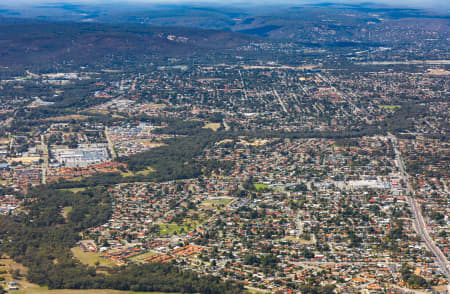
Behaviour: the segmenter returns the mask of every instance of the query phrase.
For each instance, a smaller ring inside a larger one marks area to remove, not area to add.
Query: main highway
[[[440,249],[440,248],[436,246],[434,242],[430,236],[428,231],[420,208],[415,197],[415,192],[409,180],[409,176],[406,171],[405,168],[401,153],[398,148],[398,144],[397,139],[394,135],[390,134],[388,136],[391,140],[393,144],[396,157],[397,164],[402,178],[406,185],[406,193],[408,204],[410,205],[413,216],[414,226],[416,230],[418,235],[422,238],[425,243],[426,247],[432,252],[435,258],[437,264],[443,273],[449,281],[449,289],[450,287],[450,266],[449,262],[446,257]]]
[[[48,147],[45,142],[45,137],[42,133],[41,138],[41,147],[43,154],[42,171],[42,184],[46,184],[47,182],[47,176],[49,161]]]

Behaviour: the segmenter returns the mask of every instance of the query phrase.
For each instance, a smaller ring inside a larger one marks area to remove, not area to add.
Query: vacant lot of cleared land
[[[100,253],[92,252],[85,252],[79,247],[75,247],[71,249],[73,256],[79,260],[83,263],[94,267],[97,261],[101,266],[111,266],[115,264],[113,262],[106,259],[102,258]]]
[[[208,123],[202,128],[210,129],[214,131],[217,131],[221,126],[221,124],[219,123]]]

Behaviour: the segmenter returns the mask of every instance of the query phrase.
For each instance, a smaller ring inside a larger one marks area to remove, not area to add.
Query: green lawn
[[[159,236],[170,235],[178,234],[180,233],[182,228],[184,228],[184,232],[188,232],[189,230],[188,226],[184,225],[172,224],[159,224],[160,228]]]
[[[142,170],[135,173],[138,175],[143,175],[145,176],[151,173],[157,171],[151,167],[148,167],[144,170]]]
[[[269,186],[265,184],[254,184],[255,189],[258,190],[265,190],[269,189]]]
[[[393,110],[398,109],[396,108],[401,108],[401,106],[399,105],[378,105],[378,108],[382,109]]]
[[[124,172],[120,171],[122,172],[120,172],[121,176],[126,177],[131,177],[135,175],[134,173],[130,171]]]

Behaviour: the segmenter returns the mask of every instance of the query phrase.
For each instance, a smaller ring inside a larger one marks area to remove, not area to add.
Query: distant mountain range
[[[0,65],[5,66],[13,64],[31,64],[67,60],[77,62],[89,62],[112,54],[117,55],[133,55],[137,57],[147,55],[171,56],[171,57],[192,55],[218,49],[225,49],[247,44],[250,40],[248,36],[236,33],[223,31],[188,28],[167,28],[148,26],[77,23],[62,23],[29,21],[19,22],[15,19],[0,18]]]
[[[416,9],[401,9],[385,7],[368,3],[358,5],[327,3],[299,6],[279,5],[275,6],[261,5],[246,6],[192,5],[112,5],[85,5],[63,2],[44,5],[39,5],[16,8],[0,4],[0,65],[41,63],[68,60],[78,63],[91,61],[111,54],[140,56],[147,55],[172,56],[188,56],[218,49],[221,50],[246,44],[256,39],[264,38],[270,41],[284,41],[295,42],[308,46],[332,46],[345,47],[390,46],[394,44],[413,44],[419,38],[425,38],[436,33],[445,40],[449,40],[450,16],[445,13],[439,13]]]
[[[146,4],[117,4],[112,3],[104,4],[76,4],[68,2],[61,2],[44,5],[8,6],[0,4],[0,16],[10,17],[31,18],[43,21],[64,21],[110,23],[114,24],[123,23],[130,23],[160,26],[176,26],[233,31],[280,39],[290,39],[298,37],[298,31],[305,28],[305,23],[312,22],[316,23],[327,22],[350,25],[359,22],[377,22],[413,18],[441,19],[450,20],[448,11],[440,12],[417,9],[388,7],[368,2],[360,4],[347,4],[328,2],[298,6],[282,4],[236,5],[223,3],[219,4],[198,4],[194,5],[180,4],[176,5]]]

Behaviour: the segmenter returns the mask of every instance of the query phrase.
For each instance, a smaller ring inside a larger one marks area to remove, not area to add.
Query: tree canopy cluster
[[[85,265],[74,259],[70,250],[81,239],[80,234],[84,229],[97,226],[106,222],[111,214],[111,201],[107,189],[103,187],[92,188],[76,193],[44,187],[40,187],[30,191],[26,201],[24,210],[28,212],[18,216],[0,216],[0,252],[8,255],[16,261],[28,267],[27,279],[31,282],[47,286],[51,289],[109,289],[143,291],[155,291],[193,293],[242,293],[242,285],[231,282],[223,282],[218,277],[200,276],[191,271],[185,271],[171,264],[155,264],[133,265],[105,269],[108,273],[98,273],[95,268]],[[73,207],[65,219],[62,214],[63,207]]]

